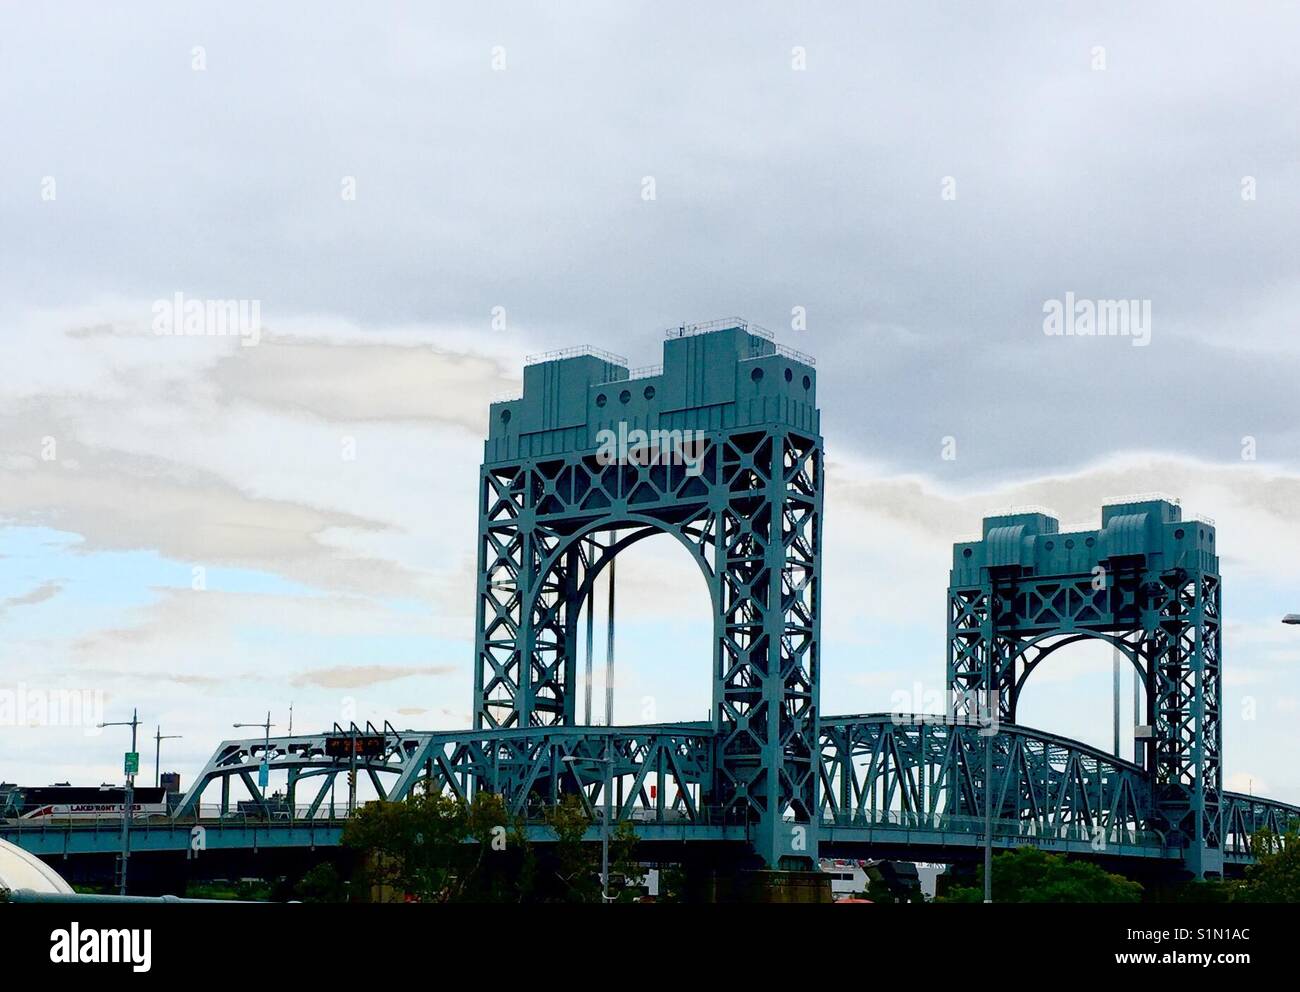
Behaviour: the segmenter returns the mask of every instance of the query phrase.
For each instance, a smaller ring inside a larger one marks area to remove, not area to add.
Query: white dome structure
[[[11,843],[0,839],[0,888],[15,890],[22,889],[41,893],[60,894],[72,894],[73,890],[60,875],[34,855]]]

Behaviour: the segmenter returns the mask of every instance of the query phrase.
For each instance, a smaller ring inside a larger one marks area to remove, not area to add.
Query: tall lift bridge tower
[[[716,741],[715,778],[703,802],[757,825],[755,847],[769,865],[811,866],[817,852],[820,553],[823,467],[813,359],[775,344],[769,333],[736,319],[668,330],[661,367],[631,371],[625,359],[587,348],[544,355],[525,368],[522,398],[492,405],[480,482],[474,727],[572,726],[577,723],[579,615],[594,608],[595,579],[627,548],[650,535],[668,533],[688,551],[709,584],[713,622],[711,719]]]

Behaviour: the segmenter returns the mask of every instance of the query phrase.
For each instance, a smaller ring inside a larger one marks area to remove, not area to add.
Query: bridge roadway
[[[821,793],[819,854],[824,857],[895,857],[925,862],[968,858],[983,845],[983,772],[986,741],[993,747],[993,845],[1000,850],[1025,845],[1111,861],[1178,862],[1182,849],[1151,821],[1151,786],[1145,769],[1085,744],[1016,725],[1001,725],[995,735],[983,736],[978,725],[955,723],[934,715],[868,714],[821,719]],[[729,811],[705,804],[703,789],[712,781],[713,728],[705,722],[629,727],[566,727],[442,732],[388,731],[383,756],[357,762],[355,770],[369,777],[379,798],[402,799],[421,781],[466,799],[479,787],[503,794],[534,842],[547,843],[554,835],[541,819],[546,806],[564,792],[576,792],[599,824],[605,768],[592,760],[610,750],[614,756],[616,819],[629,819],[650,848],[704,844],[746,844],[752,825],[729,821]],[[270,739],[269,754],[263,740],[224,741],[170,818],[134,822],[130,836],[132,854],[191,851],[200,826],[202,850],[228,852],[337,847],[346,818],[326,801],[350,764],[325,756],[325,734]],[[0,836],[44,858],[116,854],[120,849],[120,817],[75,824],[10,821],[0,826]],[[1282,835],[1300,828],[1300,807],[1228,792],[1222,794],[1224,865],[1250,863],[1250,835],[1264,827]],[[282,781],[292,817],[266,801],[255,780],[264,756],[271,776]],[[237,780],[265,813],[249,817],[230,806],[230,785]],[[213,786],[221,787],[221,804],[204,805],[203,796]],[[304,785],[315,787],[312,802],[296,802]],[[598,824],[587,836],[599,840]]]

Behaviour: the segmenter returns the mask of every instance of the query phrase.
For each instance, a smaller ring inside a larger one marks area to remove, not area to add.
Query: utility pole
[[[138,770],[139,757],[137,746],[138,711],[133,708],[132,720],[99,724],[100,728],[115,726],[130,726],[132,734],[131,749],[125,756],[124,761],[125,784],[121,831],[120,869],[119,880],[119,895],[125,896],[127,892],[128,863],[130,850],[129,843],[129,834],[134,802],[134,778]]]
[[[262,723],[233,723],[234,728],[259,727],[264,728],[264,749],[259,774],[259,788],[263,790],[261,797],[264,811],[268,809],[266,802],[265,790],[269,785],[269,730],[273,725],[270,718],[271,714],[268,710],[266,720]]]
[[[985,759],[984,786],[985,793],[984,868],[984,903],[992,904],[992,844],[993,740],[996,730],[996,717],[991,715],[999,713],[996,690],[990,689],[987,694],[989,718],[984,729],[985,739],[984,755]]]
[[[612,830],[612,801],[614,770],[614,760],[612,746],[612,735],[605,736],[604,758],[585,758],[569,755],[561,759],[565,763],[575,764],[584,761],[604,765],[605,771],[603,791],[604,795],[604,809],[602,827],[602,903],[606,904],[610,903],[609,886],[609,858],[610,838]]]
[[[156,727],[156,746],[155,753],[156,757],[155,764],[155,787],[160,786],[160,746],[161,740],[168,739],[181,739],[183,735],[161,735],[160,725]]]

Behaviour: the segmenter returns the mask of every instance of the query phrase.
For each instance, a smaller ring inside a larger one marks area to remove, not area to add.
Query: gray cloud
[[[339,689],[360,688],[417,676],[440,676],[462,671],[463,666],[448,665],[430,666],[363,665],[359,666],[338,666],[313,670],[302,673],[291,680],[292,685]]]
[[[55,597],[63,588],[62,583],[50,581],[42,583],[25,593],[4,599],[0,599],[0,617],[9,609],[17,607],[39,604]]]
[[[483,434],[486,402],[466,402],[475,393],[484,400],[520,388],[517,368],[509,374],[486,356],[431,349],[427,344],[398,345],[381,343],[335,342],[269,335],[254,349],[239,349],[218,361],[211,374],[223,403],[245,400],[272,410],[308,414],[339,423],[423,421],[462,428],[477,437]]]
[[[231,18],[157,3],[134,27],[131,65],[118,58],[119,27],[106,12],[86,7],[77,31],[34,8],[4,11],[6,35],[29,39],[0,65],[0,83],[17,93],[55,56],[68,68],[10,116],[6,186],[32,192],[13,199],[0,256],[0,296],[24,303],[79,302],[102,294],[165,296],[175,291],[262,300],[267,313],[338,313],[367,326],[436,319],[488,330],[491,308],[505,307],[511,335],[526,331],[551,347],[588,341],[654,363],[657,327],[739,311],[782,332],[795,305],[808,307],[810,330],[783,336],[822,359],[821,397],[838,447],[887,460],[898,471],[938,469],[969,480],[1060,469],[1119,448],[1171,448],[1204,460],[1226,460],[1248,432],[1281,459],[1300,451],[1290,395],[1300,367],[1292,326],[1300,291],[1291,244],[1300,214],[1293,107],[1300,69],[1289,48],[1300,20],[1294,8],[1166,4],[956,11],[939,3],[846,11],[841,4],[757,5],[744,17],[696,5],[536,8],[488,4],[453,10],[404,10],[400,22],[370,19],[339,5],[327,16],[287,17],[272,7]],[[397,407],[362,363],[354,385],[335,370],[315,384],[275,356],[253,369],[217,373],[232,395],[280,402],[325,415],[449,416],[474,427],[473,413],[441,406],[435,392]],[[1041,305],[1065,293],[1153,300],[1153,344],[1044,339]],[[958,435],[966,455],[948,467],[933,463],[942,436]],[[59,200],[41,202],[35,183],[48,174],[59,180]],[[152,94],[148,115],[121,114],[143,91]],[[193,45],[205,46],[207,70],[189,69]],[[507,71],[491,71],[492,46],[504,46]],[[342,177],[356,177],[356,201],[340,198]],[[806,49],[807,71],[791,71],[793,47]],[[362,58],[367,73],[323,72]],[[642,177],[656,178],[656,200],[641,200]],[[956,180],[957,200],[939,198],[943,177]],[[1257,200],[1240,197],[1245,176],[1257,181]],[[1092,69],[1095,46],[1106,49],[1105,71]]]
[[[198,9],[151,2],[129,24],[103,5],[79,4],[75,19],[31,4],[0,9],[0,37],[24,39],[0,59],[0,89],[40,95],[6,107],[0,309],[6,381],[0,389],[0,518],[84,533],[86,549],[152,549],[175,561],[244,566],[336,592],[417,597],[436,604],[426,628],[465,639],[471,602],[473,481],[489,394],[511,388],[520,352],[589,342],[652,364],[666,325],[739,311],[817,358],[828,455],[827,683],[888,620],[934,616],[952,538],[977,528],[981,512],[1010,503],[1047,502],[1069,522],[1095,519],[1100,498],[1138,489],[1168,489],[1219,520],[1225,575],[1294,576],[1300,442],[1294,233],[1300,226],[1295,95],[1300,89],[1296,9],[1163,2],[1066,7],[754,5],[745,11],[676,3],[414,7],[386,20],[357,5]],[[182,657],[222,672],[229,631],[253,606],[208,597],[85,638],[78,660]],[[192,341],[161,346],[118,320],[107,300],[147,301],[174,294],[259,300],[270,329],[261,348],[221,352]],[[1044,337],[1041,305],[1066,293],[1152,300],[1152,344]],[[691,587],[679,560],[671,592],[629,573],[627,619],[680,608]],[[294,605],[284,639],[343,609],[334,597]],[[342,433],[359,439],[356,472],[338,464]],[[69,308],[76,319],[27,323],[26,312]],[[42,437],[59,439],[58,463],[39,461]],[[469,715],[431,703],[436,719],[454,726]],[[809,330],[789,331],[793,306],[807,307]],[[344,336],[315,331],[319,316],[351,328]],[[508,71],[491,71],[492,46],[504,46]],[[1259,463],[1240,460],[1245,436],[1256,440]],[[399,326],[428,330],[410,341],[385,336]],[[944,436],[957,438],[957,460],[938,457]],[[807,72],[790,70],[794,46],[807,50]],[[193,46],[204,46],[207,70],[190,70]],[[356,201],[339,196],[343,177],[356,177]],[[57,180],[57,200],[40,198],[45,176]],[[1241,199],[1243,177],[1256,180],[1257,200]],[[955,179],[957,200],[940,199],[943,178]],[[878,575],[847,556],[879,556]],[[655,177],[656,199],[640,198],[644,176]],[[942,651],[941,620],[924,629]]]

